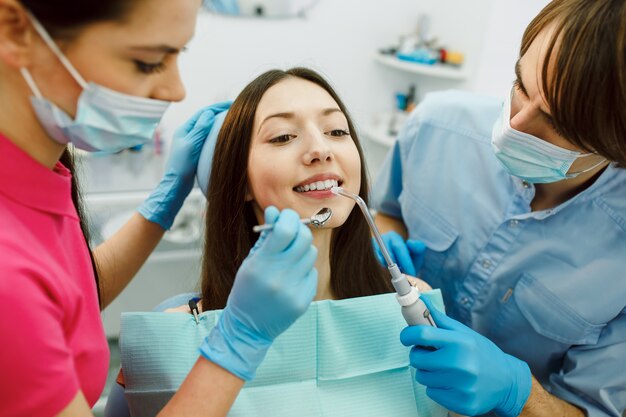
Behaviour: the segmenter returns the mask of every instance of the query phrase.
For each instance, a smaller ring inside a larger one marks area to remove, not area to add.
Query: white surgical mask
[[[83,90],[78,100],[76,116],[74,119],[48,99],[44,98],[27,68],[21,68],[21,72],[32,92],[31,103],[40,122],[51,138],[61,144],[71,143],[77,148],[92,152],[99,151],[114,152],[148,143],[153,139],[155,131],[170,103],[166,101],[138,97],[120,93],[91,82],[87,83],[72,65],[36,18],[29,14],[32,23],[35,29]]]
[[[584,154],[562,148],[529,134],[515,130],[510,126],[511,104],[511,95],[505,102],[500,116],[493,126],[491,144],[496,156],[510,174],[531,183],[550,183],[572,178],[589,171],[603,164],[606,160],[601,161],[593,166],[582,171],[567,173],[576,159],[596,155],[595,153],[588,153]]]

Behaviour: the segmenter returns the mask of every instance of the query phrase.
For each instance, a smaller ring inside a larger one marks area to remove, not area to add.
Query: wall
[[[495,96],[502,97],[506,95],[515,77],[514,72],[514,66],[519,56],[519,48],[524,30],[533,18],[550,0],[498,0],[493,3],[491,12],[486,27],[484,40],[475,77],[471,86],[472,90]]]
[[[379,48],[397,43],[400,35],[414,30],[420,13],[429,13],[432,19],[432,34],[439,34],[440,40],[452,48],[467,52],[469,69],[476,67],[484,33],[482,27],[489,16],[493,0],[396,0],[376,1],[348,0],[321,0],[305,17],[288,20],[261,20],[220,16],[202,13],[199,19],[194,40],[190,43],[188,51],[181,56],[181,70],[188,94],[184,102],[173,106],[165,117],[166,134],[200,107],[225,98],[234,98],[246,83],[265,70],[276,67],[284,68],[296,65],[310,66],[322,72],[338,89],[358,125],[366,124],[374,113],[393,107],[393,91],[408,89],[409,84],[418,81],[420,93],[435,89],[458,87],[467,88],[466,83],[435,82],[382,67],[371,60],[373,55]],[[369,154],[384,155],[386,149],[366,145]]]

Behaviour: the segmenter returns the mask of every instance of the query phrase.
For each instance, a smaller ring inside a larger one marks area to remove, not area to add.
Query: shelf
[[[464,69],[440,64],[428,65],[399,60],[394,56],[377,54],[373,57],[375,61],[385,66],[406,72],[436,78],[461,81],[467,79],[467,75]]]

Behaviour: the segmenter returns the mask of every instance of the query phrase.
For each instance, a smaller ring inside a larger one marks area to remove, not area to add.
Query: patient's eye
[[[295,138],[295,135],[284,134],[286,135],[281,135],[274,138],[270,139],[269,143],[286,143]]]
[[[350,134],[347,130],[339,129],[335,129],[328,132],[326,133],[329,134],[332,136],[336,137],[349,136]]]

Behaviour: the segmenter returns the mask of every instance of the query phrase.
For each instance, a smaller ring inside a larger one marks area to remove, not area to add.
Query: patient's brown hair
[[[204,310],[222,309],[225,305],[238,269],[259,236],[252,232],[252,227],[258,223],[251,202],[245,202],[248,183],[248,160],[254,120],[257,107],[262,97],[269,88],[283,80],[294,77],[309,81],[321,87],[331,95],[347,118],[349,130],[357,148],[361,161],[361,184],[359,195],[368,202],[368,183],[363,154],[352,122],[343,104],[333,89],[320,75],[307,68],[294,68],[286,71],[272,70],[264,73],[248,84],[234,102],[225,119],[217,140],[209,184],[204,258],[202,265],[202,301]],[[330,250],[331,290],[338,299],[379,294],[392,291],[392,287],[383,267],[376,260],[373,250],[368,226],[360,210],[355,206],[345,223],[333,231]]]
[[[626,167],[626,0],[552,0],[528,26],[522,40],[520,56],[524,55],[537,35],[549,26],[554,25],[554,33],[549,41],[547,53],[542,69],[543,89],[557,131],[570,142],[580,148],[589,151],[595,151],[609,160],[618,162],[620,167]]]

